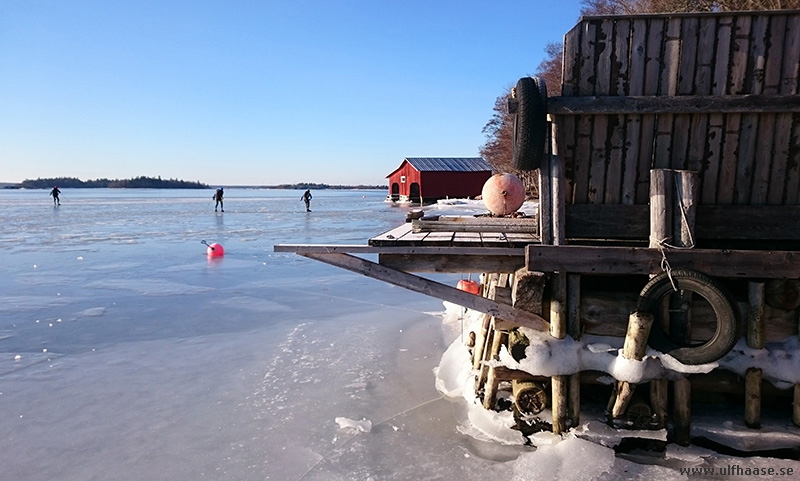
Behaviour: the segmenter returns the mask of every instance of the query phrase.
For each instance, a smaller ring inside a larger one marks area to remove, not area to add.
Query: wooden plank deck
[[[434,230],[414,232],[413,223],[406,223],[391,230],[369,239],[368,244],[375,247],[388,246],[430,246],[495,247],[521,248],[532,243],[539,243],[539,237],[533,233],[515,232],[506,232],[454,231],[458,227],[451,225],[451,230]]]

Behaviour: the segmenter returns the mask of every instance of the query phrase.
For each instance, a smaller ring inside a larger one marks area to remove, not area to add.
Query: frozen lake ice
[[[614,450],[576,438],[543,439],[539,449],[480,440],[469,435],[470,414],[464,402],[436,390],[434,372],[458,331],[454,325],[443,326],[445,307],[442,302],[291,254],[274,254],[273,245],[281,243],[325,243],[358,244],[403,222],[408,208],[384,203],[384,191],[315,191],[310,213],[306,213],[298,191],[238,189],[226,189],[225,213],[214,213],[210,190],[64,189],[61,207],[54,207],[45,190],[0,190],[0,241],[4,247],[0,291],[0,460],[4,479],[222,480],[543,479],[687,479],[678,469],[685,466],[724,466],[733,459],[741,465],[800,467],[797,461],[729,458],[697,449],[672,449],[669,459],[639,462],[614,456]],[[202,240],[223,244],[225,257],[209,260]],[[480,209],[473,204],[432,206],[437,211]],[[436,279],[454,285],[459,277],[442,275]],[[578,452],[586,462],[577,467],[571,461]]]
[[[441,336],[441,302],[290,254],[272,253],[275,243],[359,243],[404,221],[407,208],[387,205],[382,191],[315,191],[310,213],[306,213],[298,191],[226,189],[225,214],[213,212],[212,191],[64,189],[61,207],[53,207],[46,190],[0,190],[0,241],[5,248],[2,262],[5,279],[0,286],[0,458],[4,479],[28,480],[145,479],[366,479],[404,473],[409,477],[454,472],[471,450],[485,450],[502,460],[514,457],[516,450],[463,440],[456,443],[451,403],[435,391],[432,370],[443,351]],[[336,417],[372,420],[369,442],[335,423]],[[208,260],[202,240],[223,244],[224,258]],[[411,453],[419,462],[407,462]]]

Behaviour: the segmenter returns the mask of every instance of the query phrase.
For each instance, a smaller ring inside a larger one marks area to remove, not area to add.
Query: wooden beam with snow
[[[549,329],[549,323],[540,316],[515,308],[510,305],[469,293],[444,284],[390,268],[381,265],[361,258],[344,253],[330,253],[296,252],[303,256],[357,273],[423,294],[454,303],[464,307],[495,316],[537,330],[544,331]]]

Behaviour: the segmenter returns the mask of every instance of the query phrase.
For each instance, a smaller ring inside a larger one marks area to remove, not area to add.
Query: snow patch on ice
[[[753,367],[761,368],[763,377],[782,390],[788,388],[795,384],[800,384],[800,339],[794,335],[782,341],[766,343],[764,349],[755,349],[748,347],[743,339],[735,346],[733,350],[720,361],[720,366],[741,375],[745,374],[748,368]]]
[[[615,463],[614,451],[610,449],[591,442],[573,437],[568,438],[553,444],[540,446],[536,451],[524,454],[515,462],[513,479],[523,481],[531,478],[531,473],[536,473],[536,479],[588,481],[594,480],[605,473],[611,473]]]
[[[343,417],[336,417],[335,421],[339,426],[340,429],[351,430],[359,432],[369,433],[372,429],[372,422],[364,417],[361,421]]]
[[[78,317],[100,317],[104,315],[106,311],[106,307],[96,307],[94,308],[89,308],[82,311],[78,313]]]
[[[195,294],[212,291],[210,287],[197,286],[150,278],[145,281],[141,280],[109,279],[87,283],[86,287],[90,288],[128,290],[136,292],[142,295],[164,297],[169,296]]]

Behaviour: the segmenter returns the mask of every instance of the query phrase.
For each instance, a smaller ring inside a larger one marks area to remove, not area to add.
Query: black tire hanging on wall
[[[669,354],[686,365],[696,365],[714,362],[722,358],[732,349],[739,339],[740,312],[733,298],[721,284],[705,274],[685,269],[676,269],[670,274],[679,290],[691,291],[705,298],[713,309],[717,322],[715,331],[711,339],[700,345],[688,345],[674,342],[659,321],[660,305],[662,300],[674,291],[668,275],[663,273],[651,279],[642,290],[638,301],[637,310],[653,313],[657,320],[653,324],[648,344],[656,350]]]
[[[547,94],[545,82],[537,77],[522,77],[517,83],[515,90],[514,103],[515,107],[513,131],[512,154],[512,163],[515,168],[521,170],[535,170],[539,168],[545,155],[545,143],[547,136],[547,124],[546,120],[547,104]]]

